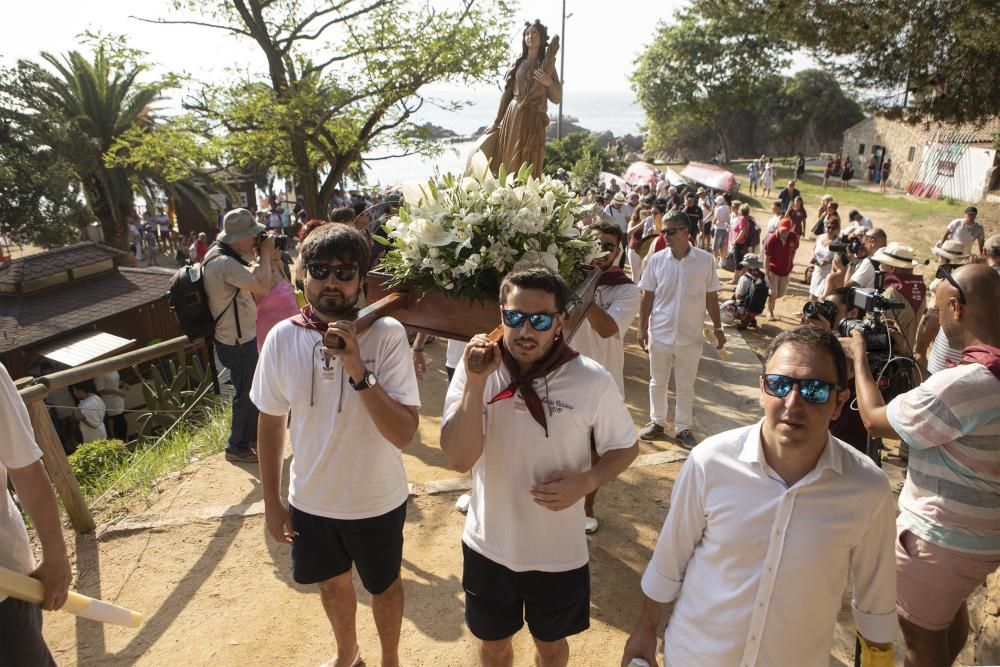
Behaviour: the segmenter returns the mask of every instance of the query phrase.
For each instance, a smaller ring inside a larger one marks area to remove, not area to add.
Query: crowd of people
[[[560,275],[542,267],[510,272],[497,292],[503,336],[449,344],[440,444],[450,468],[473,476],[461,544],[466,625],[478,641],[482,665],[513,665],[513,638],[527,622],[538,666],[572,665],[567,638],[590,627],[589,534],[599,530],[597,492],[632,464],[642,440],[672,439],[690,452],[673,487],[670,508],[641,584],[644,600],[635,629],[624,642],[621,665],[638,658],[657,665],[657,634],[674,602],[663,640],[666,660],[674,665],[827,665],[844,592],[851,579],[854,617],[865,666],[891,665],[897,620],[905,635],[908,667],[952,664],[969,634],[966,599],[1000,563],[1000,479],[995,466],[1000,425],[1000,237],[985,238],[974,207],[949,225],[934,253],[939,261],[934,284],[924,286],[912,247],[893,240],[857,210],[842,224],[836,199],[824,196],[811,231],[818,235],[801,323],[771,340],[759,381],[760,422],[722,433],[696,433],[695,394],[707,316],[712,345],[721,351],[727,343],[724,314],[747,326],[785,295],[809,214],[792,179],[770,202],[771,218],[760,226],[745,203],[704,188],[610,183],[608,191],[583,193],[584,201],[595,204],[580,230],[601,245],[600,277],[592,306],[572,341],[563,336],[569,293]],[[235,388],[227,460],[259,464],[268,537],[290,547],[293,580],[317,587],[337,643],[333,667],[360,665],[353,570],[369,594],[384,667],[398,665],[405,592],[400,578],[408,489],[401,453],[418,429],[426,336],[410,337],[401,322],[386,316],[359,333],[350,319],[364,302],[364,276],[375,262],[379,218],[368,203],[346,200],[324,219],[303,221],[298,232],[298,258],[277,247],[282,232],[243,208],[226,213],[221,234],[201,257],[219,357]],[[912,356],[929,378],[886,402],[869,361],[869,337],[844,323],[866,318],[850,287],[875,287],[898,305],[888,329],[900,356]],[[41,531],[58,522],[54,504],[36,486],[38,453],[23,407],[4,373],[0,473],[21,493],[40,495],[24,506]],[[61,539],[42,535],[43,560],[36,570],[22,525],[0,517],[0,533],[17,541],[13,565],[40,578],[50,590],[43,607],[57,609],[69,583]],[[637,341],[648,357],[648,424],[637,430],[624,397],[625,336],[638,315]],[[0,648],[0,662],[46,655],[36,606],[0,601],[0,622],[25,629]],[[909,447],[909,469],[897,512],[887,477],[868,455],[871,438],[897,438]],[[286,499],[280,491],[286,436],[292,444],[291,479]],[[733,300],[721,299],[720,266],[733,271]],[[666,391],[672,376],[675,390],[672,415]]]

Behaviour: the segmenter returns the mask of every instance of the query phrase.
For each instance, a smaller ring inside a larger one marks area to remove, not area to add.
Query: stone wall
[[[969,603],[971,632],[969,640],[958,661],[959,664],[972,665],[1000,665],[1000,572],[996,572],[988,579],[986,585],[982,587],[970,598]]]
[[[885,148],[885,156],[892,160],[891,174],[888,183],[892,187],[905,190],[917,174],[929,136],[921,125],[912,125],[872,115],[844,132],[843,155],[850,157],[855,166],[856,179],[866,179],[865,165],[873,152],[873,147],[877,145]],[[865,146],[863,155],[859,153],[861,145]]]

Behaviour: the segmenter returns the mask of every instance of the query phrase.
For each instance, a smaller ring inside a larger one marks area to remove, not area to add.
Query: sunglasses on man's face
[[[502,315],[503,323],[510,328],[517,329],[523,326],[526,319],[533,330],[540,332],[548,331],[552,327],[554,320],[558,313],[526,313],[522,311],[502,309]]]
[[[601,250],[607,252],[611,252],[615,250],[618,246],[618,244],[613,242],[601,242],[600,245]]]
[[[348,282],[354,280],[358,273],[359,269],[358,265],[348,264],[333,265],[322,262],[312,262],[307,265],[307,270],[309,275],[313,280],[322,281],[327,280],[332,272],[338,281],[343,282]]]
[[[963,291],[961,287],[953,277],[951,272],[959,265],[949,264],[939,265],[936,274],[936,278],[945,280],[957,290],[959,303],[966,306],[966,299]]]
[[[798,386],[800,394],[805,401],[814,404],[823,404],[828,401],[835,387],[832,383],[817,379],[800,379],[778,374],[766,374],[761,376],[764,382],[764,391],[769,395],[783,399],[789,395],[794,387]]]

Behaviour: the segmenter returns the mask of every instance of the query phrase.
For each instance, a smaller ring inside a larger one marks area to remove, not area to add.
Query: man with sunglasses
[[[291,544],[292,577],[298,584],[316,584],[336,639],[338,655],[330,664],[340,667],[361,664],[354,619],[357,605],[352,578],[352,565],[369,594],[381,645],[383,667],[396,667],[403,605],[400,570],[408,488],[400,451],[409,445],[418,425],[419,394],[405,330],[397,320],[385,316],[357,335],[352,322],[369,258],[369,245],[361,233],[349,225],[331,224],[317,228],[301,245],[300,257],[306,269],[304,288],[307,303],[301,313],[276,325],[265,341],[250,395],[259,409],[259,452],[262,490],[268,534],[279,544]],[[287,509],[280,496],[286,427],[289,411],[292,460]]]
[[[454,470],[473,473],[473,489],[463,536],[463,587],[466,593],[465,623],[481,642],[480,657],[482,665],[508,666],[514,664],[512,638],[527,623],[535,645],[537,666],[564,667],[569,661],[568,637],[589,628],[589,557],[584,527],[584,496],[617,477],[632,462],[638,451],[635,428],[615,381],[598,363],[572,350],[562,338],[568,289],[560,276],[547,268],[537,267],[512,272],[503,279],[499,297],[504,335],[498,344],[481,334],[471,339],[447,392],[442,423],[441,446]],[[591,466],[592,438],[601,461]]]
[[[656,665],[657,629],[663,624],[667,603],[676,602],[663,639],[665,664],[680,666],[758,665],[828,666],[834,630],[849,577],[852,583],[854,620],[862,642],[862,665],[893,665],[891,645],[895,632],[895,577],[892,553],[894,508],[887,477],[866,456],[829,434],[829,423],[844,409],[847,398],[847,359],[835,334],[815,327],[801,326],[776,336],[769,348],[760,382],[761,422],[710,437],[693,450],[674,484],[669,511],[641,583],[645,598],[640,621],[625,645],[622,666],[636,656]]]
[[[872,436],[898,438],[910,446],[907,476],[899,500],[900,513],[896,522],[897,610],[907,647],[905,664],[910,667],[951,665],[962,650],[970,628],[966,600],[1000,564],[1000,476],[996,464],[1000,450],[1000,321],[996,316],[1000,298],[1000,275],[984,264],[968,264],[959,266],[941,265],[934,296],[940,323],[950,345],[963,351],[958,365],[935,373],[917,387],[896,397],[886,406],[868,367],[863,337],[856,333],[847,341],[855,368],[859,410]]]
[[[650,257],[639,284],[642,293],[639,318],[638,337],[641,347],[648,352],[651,377],[649,387],[650,421],[640,433],[641,439],[652,440],[663,434],[667,415],[667,385],[673,372],[676,389],[676,400],[674,424],[677,440],[687,448],[698,444],[692,433],[695,380],[702,351],[702,325],[706,309],[712,321],[718,349],[722,349],[726,340],[722,328],[718,296],[719,284],[714,260],[708,252],[691,246],[688,234],[688,219],[679,211],[665,216],[662,232],[667,248]]]
[[[604,255],[593,261],[593,265],[602,271],[592,305],[588,310],[586,320],[581,323],[572,340],[572,348],[596,361],[612,374],[623,398],[624,394],[623,368],[624,362],[624,338],[639,309],[640,290],[616,264],[616,259],[621,250],[622,232],[613,222],[603,222],[592,226],[589,231],[599,238]],[[595,492],[587,495],[585,505],[585,529],[588,534],[596,532],[599,525],[594,512]],[[595,465],[600,458],[596,451],[592,451],[592,460]]]

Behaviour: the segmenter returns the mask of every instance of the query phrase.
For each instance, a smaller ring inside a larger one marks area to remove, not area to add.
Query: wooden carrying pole
[[[37,443],[42,450],[44,464],[75,530],[79,534],[92,532],[95,528],[95,523],[82,492],[71,470],[64,450],[53,425],[46,405],[39,399],[26,404]]]

